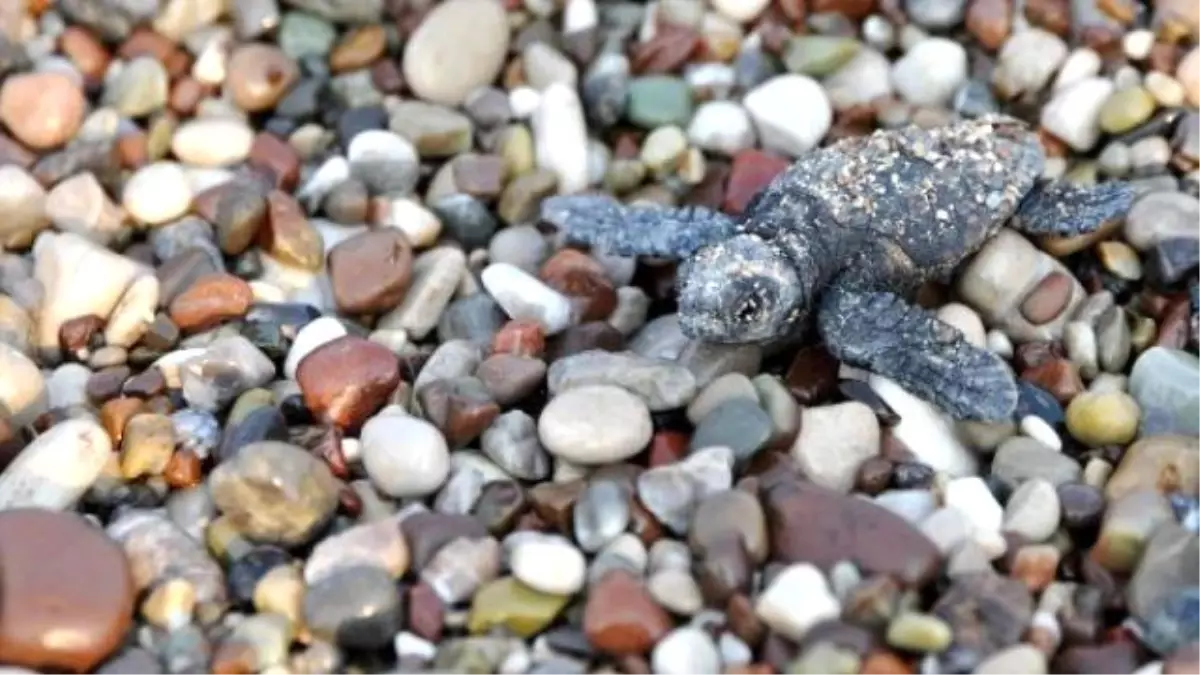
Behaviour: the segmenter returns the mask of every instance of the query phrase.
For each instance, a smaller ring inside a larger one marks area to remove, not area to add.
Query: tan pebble
[[[54,148],[62,145],[72,138],[82,123],[86,106],[86,102],[79,87],[66,75],[51,72],[10,75],[0,87],[0,121],[25,145],[41,150]]]

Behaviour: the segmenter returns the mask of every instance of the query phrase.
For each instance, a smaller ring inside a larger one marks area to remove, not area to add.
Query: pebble
[[[4,593],[0,608],[0,660],[8,666],[65,672],[91,672],[117,650],[132,624],[135,591],[128,561],[120,547],[82,517],[74,514],[6,506],[0,517],[0,540],[22,544],[0,548],[0,571],[4,580]],[[69,640],[57,639],[66,634]]]
[[[639,500],[660,522],[681,535],[687,531],[695,510],[704,499],[710,495],[728,489],[733,485],[731,471],[734,458],[732,449],[722,446],[711,446],[695,451],[682,461],[652,468],[639,475],[636,484]]]
[[[643,584],[631,573],[625,570],[616,569],[608,572],[590,587],[583,613],[582,627],[589,643],[601,652],[617,656],[646,654],[668,634],[673,624],[666,611],[655,602]]]
[[[878,375],[872,375],[868,380],[872,389],[901,420],[891,430],[892,436],[909,448],[920,462],[955,477],[976,474],[976,460],[963,444],[949,418],[931,404],[911,394],[893,381]]]
[[[686,127],[694,112],[693,95],[685,81],[677,77],[669,75],[647,75],[633,79],[628,84],[628,91],[625,103],[625,114],[629,121],[642,128],[650,130],[659,127],[671,125]]]
[[[65,74],[50,72],[16,74],[6,77],[0,89],[0,121],[19,141],[36,150],[52,149],[62,145],[75,136],[83,121],[87,105],[82,90]]]
[[[538,422],[538,434],[543,445],[551,454],[578,464],[598,464],[614,462],[634,455],[649,443],[652,431],[652,425],[647,407],[641,400],[623,389],[610,385],[588,385],[569,390],[553,398],[542,412]],[[580,416],[580,411],[591,411],[585,416]]]
[[[538,167],[551,173],[556,177],[558,192],[562,194],[577,192],[587,187],[589,183],[587,144],[587,131],[582,104],[573,87],[557,82],[546,87],[533,114],[532,123],[535,154]]]
[[[723,15],[740,23],[746,23],[760,15],[770,3],[765,0],[716,0],[712,3],[714,8]]]
[[[886,634],[886,640],[890,646],[910,651],[928,653],[938,653],[944,651],[950,644],[953,636],[949,625],[938,617],[914,612],[907,612],[898,615],[889,622]]]
[[[1180,60],[1175,73],[1175,79],[1183,85],[1187,102],[1194,108],[1200,106],[1200,85],[1198,81],[1200,77],[1200,48],[1194,47]]]
[[[906,101],[915,105],[934,106],[946,104],[967,77],[967,54],[959,43],[943,38],[928,38],[915,45],[893,65],[891,73],[892,83],[897,93]]]
[[[530,415],[520,410],[511,410],[496,417],[480,437],[480,447],[485,455],[511,476],[524,480],[541,480],[549,474],[550,468],[549,457],[539,442],[537,434],[537,423]]]
[[[783,58],[784,64],[790,72],[816,77],[824,77],[839,69],[852,58],[860,47],[858,42],[851,39],[834,36],[808,35],[798,35],[789,39],[784,49]]]
[[[893,88],[890,71],[891,63],[885,55],[874,49],[860,48],[847,62],[823,80],[823,84],[834,110],[844,110],[869,103],[874,100],[892,96]]]
[[[48,409],[49,401],[46,382],[36,363],[16,348],[6,343],[0,343],[0,371],[6,374],[0,384],[0,407],[11,424],[22,426],[30,424],[40,415]]]
[[[193,193],[182,167],[178,163],[164,161],[149,164],[137,170],[126,183],[122,195],[122,206],[137,220],[148,225],[160,225],[176,219],[185,214],[191,205]]]
[[[374,486],[386,495],[394,497],[424,496],[437,490],[448,478],[450,467],[449,451],[446,441],[436,427],[422,419],[406,415],[401,412],[386,409],[363,425],[360,436],[363,465]]]
[[[647,581],[647,589],[656,602],[673,614],[685,616],[693,616],[703,608],[704,603],[701,590],[695,580],[686,570],[664,569],[652,574]]]
[[[302,448],[277,441],[261,441],[244,446],[233,456],[220,463],[212,472],[209,483],[213,499],[219,509],[246,535],[260,541],[294,545],[308,541],[328,521],[337,505],[338,484],[326,465]]]
[[[745,109],[736,103],[728,101],[710,101],[702,104],[697,108],[687,130],[687,138],[693,145],[707,151],[732,156],[753,146],[756,139],[753,123]]]
[[[145,117],[162,109],[167,102],[169,89],[169,75],[161,62],[152,56],[141,56],[125,63],[105,89],[104,101],[122,115],[131,118]]]
[[[757,617],[773,630],[790,639],[800,641],[816,625],[824,621],[837,618],[841,612],[840,603],[830,590],[826,579],[819,569],[813,565],[805,563],[797,563],[788,566],[776,574],[758,598],[754,610]],[[803,598],[804,602],[797,602],[796,598]]]
[[[137,591],[142,592],[173,578],[183,579],[190,583],[195,594],[197,616],[203,618],[218,615],[227,604],[227,588],[221,567],[207,552],[202,541],[194,538],[162,513],[134,509],[115,519],[107,529],[107,534],[121,545],[130,563],[130,568]]]
[[[181,124],[176,130],[171,140],[171,150],[180,161],[192,165],[210,167],[230,166],[245,160],[249,155],[254,139],[254,133],[250,126],[239,120],[228,118],[214,118],[194,119]]]
[[[1200,475],[1200,443],[1194,436],[1172,435],[1155,435],[1140,438],[1125,450],[1114,472],[1104,487],[1106,497],[1111,501],[1115,501],[1128,494],[1141,490],[1155,490],[1166,493],[1178,491],[1196,497]]]
[[[379,314],[392,309],[402,301],[412,279],[413,254],[406,236],[398,230],[387,228],[358,234],[336,245],[328,252],[327,267],[334,298],[339,310],[347,314]]]
[[[1053,484],[1043,479],[1032,479],[1023,483],[1013,491],[1005,507],[1003,521],[1003,532],[1018,534],[1028,541],[1038,543],[1045,541],[1051,537],[1057,529],[1061,518],[1061,507],[1058,494]]]
[[[1021,673],[1029,675],[1043,675],[1048,672],[1047,659],[1043,651],[1030,644],[1018,644],[995,652],[980,662],[973,671],[977,675],[998,675],[1006,673]]]
[[[999,53],[997,66],[991,80],[1001,93],[1009,98],[1040,92],[1049,84],[1050,80],[1068,58],[1067,44],[1057,35],[1035,26],[1015,33],[1005,42]]]
[[[1200,418],[1195,411],[1200,401],[1200,389],[1197,385],[1197,373],[1200,369],[1200,363],[1195,356],[1181,350],[1159,347],[1153,347],[1140,354],[1134,363],[1129,380],[1129,392],[1137,402],[1142,412],[1142,427],[1145,433],[1173,433],[1194,435],[1200,431]]]
[[[0,473],[0,509],[34,508],[61,511],[71,508],[101,475],[113,449],[112,442],[102,426],[91,419],[79,418],[58,423],[32,441]]]
[[[763,148],[792,156],[798,156],[810,150],[819,143],[831,126],[833,117],[830,102],[824,91],[818,83],[807,76],[795,74],[787,74],[774,77],[749,91],[743,99],[743,105],[753,121]]]
[[[709,634],[699,628],[686,626],[675,629],[665,636],[654,648],[651,655],[651,672],[662,675],[699,675],[721,671],[721,654]]]
[[[372,522],[359,524],[327,537],[315,545],[303,568],[303,578],[305,583],[312,585],[341,570],[357,566],[368,566],[384,570],[393,578],[401,578],[409,568],[410,554],[399,524],[393,519],[389,518]]]
[[[297,366],[296,375],[306,406],[317,416],[344,428],[357,428],[373,413],[381,407],[398,384],[400,377],[398,359],[386,347],[362,338],[346,335],[323,344],[312,351]]]
[[[1074,398],[1066,409],[1066,424],[1068,430],[1074,438],[1090,446],[1124,445],[1132,441],[1137,432],[1140,412],[1137,402],[1132,396],[1119,391],[1101,393],[1085,392]]]
[[[584,551],[593,552],[601,550],[619,536],[628,526],[631,514],[629,495],[625,489],[612,480],[590,481],[577,495],[571,509],[571,524],[575,540]]]
[[[689,370],[680,365],[661,360],[642,357],[632,353],[589,350],[556,360],[547,371],[546,383],[549,392],[555,396],[582,386],[599,385],[613,385],[624,389],[640,397],[651,411],[655,412],[679,408],[694,397],[696,392],[696,380]]]
[[[512,552],[509,564],[515,578],[533,590],[554,595],[573,595],[583,588],[586,572],[586,561],[582,553],[563,539],[547,536],[519,543]]]
[[[569,596],[543,593],[526,586],[514,577],[505,577],[495,580],[482,587],[474,596],[467,622],[467,629],[474,635],[486,633],[495,628],[501,627],[520,637],[530,637],[541,632],[551,624],[568,603]]]
[[[1088,77],[1057,92],[1042,109],[1040,120],[1042,127],[1077,151],[1084,152],[1092,149],[1098,141],[1101,133],[1099,117],[1102,107],[1114,90],[1112,81],[1099,77]]]
[[[509,44],[509,29],[506,14],[502,7],[489,0],[454,0],[441,4],[429,12],[405,45],[401,65],[405,81],[420,98],[445,105],[460,105],[470,92],[493,81],[501,70]]]
[[[527,320],[534,321],[541,325],[547,335],[560,333],[574,322],[573,308],[568,298],[518,267],[508,263],[493,263],[483,270],[481,277],[482,285],[510,318],[520,321]]]
[[[1152,115],[1156,107],[1156,102],[1148,90],[1140,86],[1135,86],[1116,91],[1105,101],[1100,110],[1098,118],[1100,129],[1107,134],[1120,134],[1136,128]]]
[[[808,479],[821,486],[848,493],[854,485],[859,466],[869,458],[878,454],[880,445],[880,428],[874,412],[865,404],[855,401],[838,404],[805,408],[801,413],[800,432],[791,448],[791,454]]]
[[[241,110],[251,113],[263,112],[274,107],[299,79],[299,69],[295,61],[277,47],[262,43],[246,43],[231,51],[227,67],[228,76],[225,85],[232,101]]]
[[[47,192],[29,173],[15,165],[0,166],[0,207],[7,216],[4,223],[0,227],[0,245],[6,249],[18,249],[27,247],[31,244],[38,233],[51,222],[47,210]]]

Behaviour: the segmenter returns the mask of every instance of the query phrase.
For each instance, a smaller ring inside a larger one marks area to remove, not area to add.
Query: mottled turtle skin
[[[1013,372],[999,356],[968,344],[960,332],[908,301],[922,281],[948,279],[960,263],[1006,225],[1032,235],[1074,235],[1090,231],[1129,209],[1133,193],[1127,184],[1115,182],[1086,187],[1041,180],[1045,157],[1035,134],[1017,120],[995,115],[932,129],[912,127],[843,140],[801,157],[753,199],[740,219],[699,207],[673,208],[623,205],[604,195],[554,196],[543,203],[542,218],[562,230],[568,242],[591,244],[615,254],[681,258],[678,276],[679,318],[683,332],[691,338],[718,343],[771,343],[801,335],[814,312],[817,330],[832,354],[842,361],[890,378],[959,419],[1010,420],[1018,394]]]

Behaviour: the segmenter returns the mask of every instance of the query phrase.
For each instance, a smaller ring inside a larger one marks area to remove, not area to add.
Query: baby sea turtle
[[[1001,116],[989,116],[932,129],[906,128],[846,139],[801,157],[753,199],[740,218],[700,207],[669,208],[623,205],[604,195],[557,196],[543,201],[541,218],[560,229],[568,242],[595,245],[611,253],[682,259],[678,272],[678,307],[680,326],[687,337],[713,343],[772,343],[802,335],[815,308],[817,330],[831,353],[841,361],[888,377],[959,419],[1004,420],[1012,417],[1019,393],[1012,370],[997,354],[968,344],[960,332],[908,300],[926,280],[948,280],[959,263],[978,249],[1006,223],[1029,235],[1078,235],[1128,211],[1134,197],[1128,184],[1112,182],[1087,187],[1041,179],[1045,158],[1036,135],[1021,121]]]

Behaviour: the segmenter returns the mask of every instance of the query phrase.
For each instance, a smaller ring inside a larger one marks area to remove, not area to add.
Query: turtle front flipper
[[[1091,232],[1099,228],[1107,221],[1123,216],[1132,205],[1134,198],[1133,188],[1125,182],[1109,182],[1088,186],[1075,185],[1064,181],[1039,181],[1024,198],[1012,220],[1013,227],[1029,235],[1074,236]]]
[[[685,258],[704,246],[726,239],[736,233],[736,221],[719,212],[701,207],[673,208],[622,204],[607,196],[585,195],[570,195],[547,198],[541,204],[541,219],[562,230],[569,243],[593,245],[619,255],[641,255],[668,258]]]
[[[818,329],[831,354],[849,364],[892,379],[910,392],[929,401],[957,419],[999,421],[1011,419],[1017,402],[1018,391],[1014,375],[1007,364],[997,355],[969,344],[960,332],[925,310],[910,304],[899,296],[889,292],[856,289],[844,281],[835,280],[822,298],[818,316]]]

